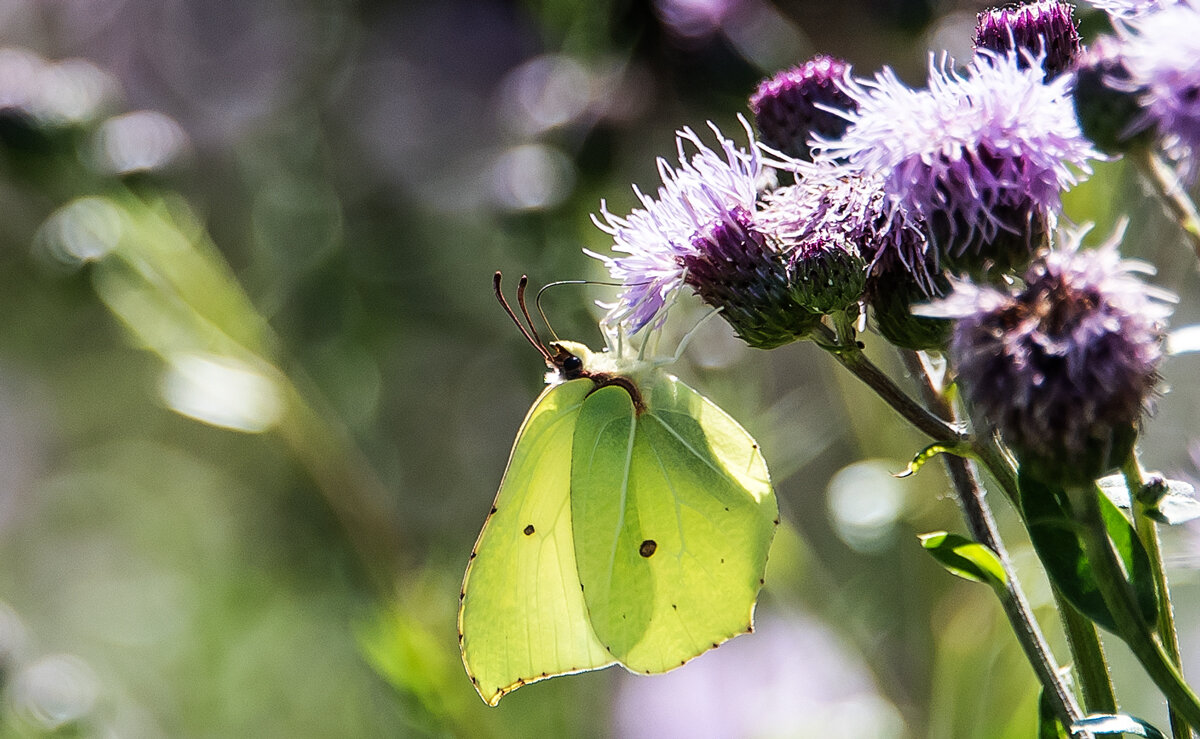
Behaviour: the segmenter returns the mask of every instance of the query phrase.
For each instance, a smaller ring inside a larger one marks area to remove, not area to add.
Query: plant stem
[[[1200,213],[1179,179],[1174,169],[1155,152],[1148,148],[1132,157],[1144,176],[1153,186],[1156,193],[1186,235],[1198,257],[1200,257]]]
[[[1053,592],[1073,659],[1083,695],[1085,709],[1090,713],[1113,714],[1117,712],[1117,705],[1105,654],[1095,625],[1066,600],[1055,586]]]
[[[1059,672],[1051,651],[1017,580],[989,507],[971,462],[961,457],[946,455],[944,459],[973,538],[996,553],[1006,573],[1006,595],[1000,599],[1006,615],[1039,681],[1052,697],[1058,717],[1068,728],[1085,715]]]
[[[1176,713],[1194,728],[1200,727],[1200,700],[1190,688],[1142,617],[1126,574],[1108,538],[1097,497],[1104,494],[1094,486],[1069,490],[1069,495],[1080,519],[1081,531],[1086,553],[1096,575],[1096,580],[1105,603],[1112,615],[1119,633]]]
[[[1141,493],[1146,483],[1136,453],[1131,453],[1121,469],[1129,492],[1135,530],[1149,558],[1159,603],[1157,630],[1167,655],[1176,666],[1182,668],[1171,600],[1169,592],[1156,523],[1148,514],[1148,507],[1142,499]],[[1191,739],[1193,733],[1170,703],[1169,705],[1170,721],[1174,739]]]
[[[929,411],[910,397],[865,356],[860,345],[853,341],[838,337],[822,325],[817,343],[847,369],[872,389],[889,405],[921,432],[937,441],[962,441],[966,438],[961,432]]]

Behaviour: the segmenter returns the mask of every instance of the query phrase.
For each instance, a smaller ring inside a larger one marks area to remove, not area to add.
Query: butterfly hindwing
[[[673,668],[749,628],[776,522],[777,508],[763,459],[754,440],[729,416],[679,380],[655,370],[638,388],[643,408],[637,409],[629,390],[620,383],[603,387],[586,397],[577,419],[572,450],[571,500],[576,560],[591,623],[598,638],[624,666],[636,672],[659,673]]]
[[[518,686],[548,677],[607,666],[614,660],[593,633],[581,592],[574,554],[570,504],[572,438],[582,404],[595,383],[584,378],[556,385],[544,391],[529,412],[519,432],[493,508],[474,549],[464,580],[459,618],[459,632],[464,663],[481,696],[492,706]]]

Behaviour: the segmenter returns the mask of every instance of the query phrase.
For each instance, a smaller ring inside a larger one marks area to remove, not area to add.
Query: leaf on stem
[[[990,549],[979,543],[959,535],[938,531],[917,536],[923,546],[949,573],[965,579],[988,584],[999,590],[1005,589],[1007,585],[1007,576],[997,555]]]
[[[1124,714],[1096,714],[1084,718],[1074,723],[1071,729],[1076,732],[1087,731],[1094,735],[1115,734],[1131,735],[1151,739],[1168,739],[1162,732],[1149,723],[1136,717]]]
[[[1021,474],[1019,481],[1020,502],[1033,545],[1050,578],[1072,605],[1098,625],[1114,633],[1119,633],[1112,615],[1105,603],[1097,582],[1094,569],[1086,555],[1079,522],[1064,489],[1045,484],[1029,475]],[[1155,624],[1157,619],[1157,600],[1149,558],[1129,521],[1107,496],[1097,494],[1107,536],[1116,551],[1135,594],[1141,614],[1147,624]]]

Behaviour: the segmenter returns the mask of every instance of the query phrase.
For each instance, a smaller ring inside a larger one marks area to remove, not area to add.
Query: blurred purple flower
[[[1041,476],[1076,483],[1094,480],[1125,460],[1158,379],[1157,367],[1162,358],[1165,326],[1173,296],[1144,284],[1134,273],[1149,271],[1148,264],[1121,260],[1116,238],[1091,251],[1078,248],[1082,233],[1066,233],[1063,246],[1045,253],[1025,273],[1023,288],[1005,291],[958,281],[949,297],[921,310],[922,315],[957,319],[950,347],[965,395],[986,426],[997,429],[1022,462]]]
[[[596,225],[614,238],[613,251],[623,255],[614,257],[588,252],[605,263],[612,277],[624,287],[606,320],[623,324],[634,333],[655,319],[663,320],[660,312],[684,283],[687,259],[697,257],[719,224],[740,230],[752,226],[752,216],[756,212],[757,190],[763,167],[749,125],[743,121],[750,146],[742,150],[710,123],[720,146],[711,150],[689,127],[677,132],[678,166],[673,168],[664,158],[657,161],[662,182],[655,199],[644,194],[635,186],[635,192],[643,206],[622,217],[612,214],[602,200],[600,217],[592,216]],[[696,150],[689,157],[688,146]],[[774,247],[764,242],[764,249]]]
[[[1200,169],[1197,155],[1200,150],[1200,4],[1190,1],[1130,18],[1118,23],[1118,32],[1122,41],[1121,56],[1129,79],[1116,81],[1125,91],[1137,94],[1142,113],[1133,123],[1132,133],[1149,128],[1155,130],[1164,150],[1179,165],[1185,178],[1193,181]]]
[[[820,142],[815,148],[819,162],[844,160],[848,169],[880,177],[893,206],[925,219],[931,239],[942,256],[980,255],[1002,233],[1024,239],[1026,249],[1035,246],[1027,236],[1034,221],[1053,217],[1061,207],[1060,192],[1079,182],[1077,170],[1089,174],[1088,160],[1099,155],[1081,135],[1067,91],[1069,80],[1063,76],[1044,84],[1041,69],[1022,69],[1015,55],[1000,56],[980,51],[963,74],[951,69],[948,62],[932,63],[928,90],[914,90],[903,84],[889,67],[870,80],[858,80],[849,87],[859,111],[846,114],[851,125],[840,140]]]
[[[777,736],[820,736],[826,739],[888,738],[905,736],[904,720],[895,706],[879,693],[860,656],[842,645],[836,635],[820,622],[801,615],[783,619],[760,616],[753,638],[733,640],[693,661],[684,668],[650,679],[635,675],[623,676],[617,692],[613,734],[624,739],[682,737],[693,739]]]

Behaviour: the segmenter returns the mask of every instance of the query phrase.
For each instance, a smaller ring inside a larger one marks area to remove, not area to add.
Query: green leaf
[[[1037,739],[1070,739],[1070,734],[1056,714],[1050,696],[1044,687],[1040,693],[1038,707],[1038,732]]]
[[[1117,634],[1115,622],[1103,599],[1091,564],[1087,559],[1077,520],[1073,513],[1066,491],[1059,487],[1050,486],[1022,472],[1019,478],[1020,502],[1032,542],[1050,578],[1072,605],[1098,625]],[[1143,618],[1152,625],[1157,620],[1157,600],[1149,559],[1129,521],[1107,496],[1096,490],[1108,536],[1120,558],[1134,590]]]
[[[998,589],[1006,588],[1007,578],[1001,562],[993,551],[983,545],[959,535],[939,531],[923,534],[918,536],[922,546],[950,573],[962,578],[991,585]]]
[[[970,444],[966,442],[935,442],[925,447],[916,454],[905,470],[894,476],[898,478],[905,478],[913,475],[928,462],[939,454],[950,454],[965,458],[978,459],[978,456]]]
[[[1074,732],[1087,731],[1095,735],[1100,734],[1124,734],[1152,739],[1168,739],[1162,732],[1149,723],[1136,717],[1124,714],[1099,714],[1089,716],[1074,723],[1072,728]]]

